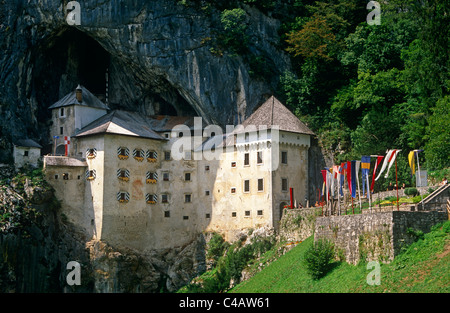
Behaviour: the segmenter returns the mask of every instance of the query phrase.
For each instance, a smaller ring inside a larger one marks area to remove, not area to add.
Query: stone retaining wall
[[[416,240],[416,236],[419,231],[424,233],[429,232],[432,226],[436,224],[447,220],[447,213],[442,211],[420,212],[393,211],[380,213],[340,216],[318,217],[315,223],[315,240],[325,238],[334,242],[339,254],[349,263],[356,264],[362,259],[369,261],[375,260],[385,262],[390,262],[400,252],[402,247],[411,243]]]

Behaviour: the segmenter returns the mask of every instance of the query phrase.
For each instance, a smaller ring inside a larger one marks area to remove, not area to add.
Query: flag
[[[351,194],[353,198],[356,198],[356,183],[357,179],[356,174],[356,161],[354,160],[352,161],[351,162]]]
[[[376,171],[378,167],[379,163],[381,163],[381,160],[385,157],[383,156],[377,156],[377,158],[373,173],[371,187],[370,185],[370,189],[373,193],[375,180],[376,175]]]
[[[387,167],[388,167],[387,173],[385,176],[386,179],[387,177],[387,175],[391,166],[392,165],[398,150],[394,149],[390,149],[392,150],[388,150],[381,169],[378,175],[375,180],[376,182],[381,176],[381,175]],[[389,165],[389,168],[388,166]]]
[[[341,196],[345,195],[343,193],[343,188],[345,175],[346,163],[341,163],[340,170],[340,194]]]
[[[65,156],[68,156],[68,147],[70,144],[70,137],[66,136],[64,137],[65,151]]]
[[[369,191],[368,178],[370,166],[370,156],[362,156],[361,161],[362,182],[362,184],[363,196],[367,188],[367,196],[369,199]]]
[[[425,150],[421,150],[417,149],[416,150],[410,151],[410,153],[408,155],[408,159],[411,170],[411,175],[414,176],[415,172],[415,160],[414,158],[421,152]]]
[[[401,150],[394,150],[394,151],[389,159],[388,164],[389,162],[389,165],[385,175],[385,178],[388,178],[388,174],[391,167],[394,163],[397,155]]]
[[[351,161],[349,161],[345,164],[347,164],[346,170],[347,176],[347,181],[350,194],[352,191],[352,184],[351,180],[352,180],[351,172],[352,166]]]
[[[324,197],[326,194],[326,184],[327,174],[327,170],[321,170],[322,175],[323,179],[323,183],[322,194]]]

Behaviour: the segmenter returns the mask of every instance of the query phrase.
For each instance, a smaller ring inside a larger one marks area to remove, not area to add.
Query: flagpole
[[[369,174],[367,173],[366,177],[367,187],[367,192],[368,196],[369,206],[370,213],[372,213],[371,200],[371,196],[369,184],[369,177],[368,179]]]
[[[337,194],[338,200],[338,208],[337,213],[339,217],[340,215],[340,177],[341,173],[339,173],[338,182]]]
[[[398,188],[397,170],[397,158],[395,158],[395,162],[396,176],[396,183],[397,199],[397,209],[399,212],[399,203]]]
[[[418,154],[420,153],[418,151],[416,155],[417,157],[418,168],[419,184],[421,188],[421,182],[420,167]],[[421,195],[422,209],[422,210],[424,209],[423,198],[422,192],[419,191]]]

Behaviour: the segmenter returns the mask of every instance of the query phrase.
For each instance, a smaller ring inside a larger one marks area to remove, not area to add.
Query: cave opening
[[[51,114],[47,108],[71,91],[79,84],[83,85],[101,100],[106,103],[106,85],[108,80],[108,106],[112,109],[120,109],[140,112],[150,115],[173,115],[198,116],[197,112],[189,102],[166,80],[161,77],[154,79],[151,74],[142,70],[139,65],[131,63],[130,59],[110,54],[96,39],[78,29],[71,27],[64,27],[41,43],[36,49],[33,74],[33,91],[38,103],[37,119],[43,128],[48,128]],[[108,70],[108,78],[106,74]]]

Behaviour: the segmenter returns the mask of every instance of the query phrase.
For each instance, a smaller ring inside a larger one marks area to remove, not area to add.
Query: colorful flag
[[[65,156],[68,156],[68,147],[70,144],[70,137],[66,136],[64,138],[65,142],[64,140],[65,148]]]
[[[346,163],[341,163],[340,170],[340,195],[343,196],[343,188],[345,175],[346,167]]]
[[[356,198],[356,183],[357,179],[356,174],[356,161],[354,160],[352,161],[351,162],[351,194],[353,198]]]
[[[388,175],[391,167],[394,163],[397,155],[401,150],[394,150],[394,151],[390,157],[388,162],[389,164],[388,168],[385,175],[385,178],[388,178]]]
[[[410,153],[408,155],[408,159],[411,170],[411,175],[414,176],[415,174],[415,159],[414,159],[417,155],[419,153],[425,150],[423,150],[415,149],[417,150],[410,151]]]
[[[378,166],[381,162],[384,157],[385,156],[377,156],[377,158],[373,173],[371,187],[370,185],[370,189],[373,193],[375,180],[376,175],[376,171],[378,167]]]
[[[376,182],[381,176],[381,175],[389,164],[389,168],[392,164],[391,162],[393,159],[392,157],[395,155],[397,150],[393,149],[389,150],[388,150],[381,169],[378,175],[375,180]],[[389,171],[389,169],[388,169],[387,174]],[[387,178],[387,176],[384,177]],[[394,158],[395,161],[395,156]]]
[[[346,173],[347,181],[350,194],[352,189],[351,182],[351,167],[352,169],[351,161],[348,161],[346,164]]]
[[[370,166],[370,156],[362,156],[361,161],[362,182],[362,184],[363,196],[365,193],[366,188],[367,190],[367,196],[369,199],[369,191],[368,178]]]

